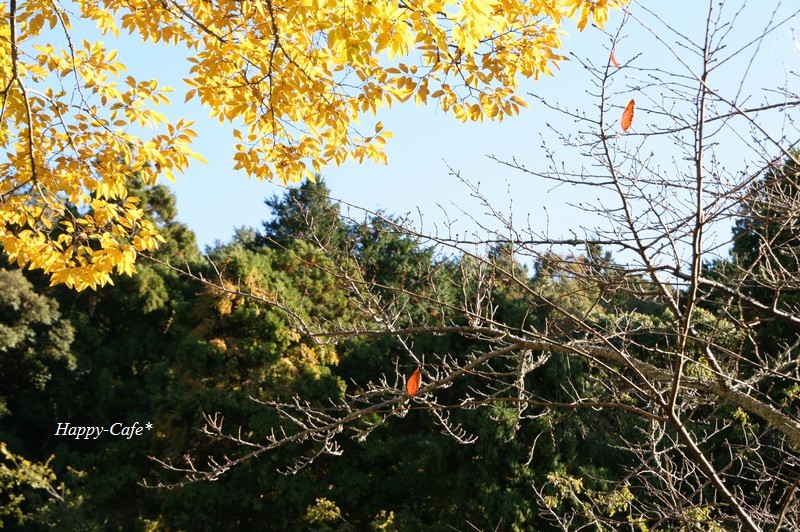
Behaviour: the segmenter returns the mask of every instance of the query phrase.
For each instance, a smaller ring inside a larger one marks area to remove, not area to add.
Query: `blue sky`
[[[561,149],[553,129],[567,135],[576,127],[572,121],[528,97],[532,107],[501,123],[461,123],[431,105],[419,108],[410,103],[382,111],[378,118],[394,135],[387,146],[389,165],[347,163],[341,167],[327,169],[323,175],[334,196],[349,203],[398,215],[409,213],[429,231],[449,218],[458,220],[458,229],[469,232],[476,226],[468,218],[484,219],[484,210],[470,195],[470,190],[450,173],[450,167],[479,186],[502,212],[513,212],[516,221],[557,235],[599,222],[567,204],[596,198],[581,195],[592,192],[569,186],[554,187],[554,183],[526,176],[489,160],[488,154],[503,159],[515,158],[530,168],[542,170],[547,166],[542,147],[543,140],[553,149],[558,163],[572,168],[584,163],[577,151]],[[121,59],[136,77],[156,77],[160,83],[176,87],[171,108],[163,110],[172,118],[183,116],[195,120],[199,136],[194,147],[208,159],[208,165],[196,163],[171,186],[178,198],[179,218],[195,231],[201,249],[215,241],[228,241],[237,226],[258,226],[268,215],[263,199],[284,190],[277,184],[252,180],[232,169],[233,140],[230,127],[222,125],[194,102],[183,104],[183,78],[189,68],[182,49],[142,45],[137,39],[121,36],[118,46]],[[689,0],[642,0],[631,5],[634,14],[655,30],[652,34],[634,22],[626,26],[615,54],[619,62],[646,69],[685,69],[668,49],[673,47],[682,58],[691,58],[691,53],[675,44],[681,37],[659,28],[670,26],[686,35],[702,39],[706,3]],[[783,82],[795,87],[800,55],[793,31],[800,28],[800,18],[767,36],[745,81],[755,89]],[[564,62],[552,78],[524,81],[523,92],[535,94],[550,103],[589,113],[596,111],[597,99],[593,97],[590,76],[578,60]],[[735,20],[728,45],[732,50],[757,35],[769,18],[789,17],[797,8],[790,3],[751,1],[746,11]],[[564,52],[602,64],[608,59],[609,38],[604,32],[590,27],[581,34],[571,27],[563,40]],[[647,81],[646,73],[624,68],[614,76],[620,109],[630,97],[657,98],[657,88],[649,87],[646,95],[636,93]],[[711,82],[735,91],[745,65],[733,62],[714,73]],[[747,146],[734,142],[721,152],[732,166],[744,164]],[[658,122],[658,117],[638,112],[632,132],[643,132]],[[665,137],[663,147],[656,148],[666,164],[679,158]],[[606,31],[614,34],[622,18],[621,12],[613,13]],[[619,142],[638,142],[634,136]],[[657,17],[646,12],[645,8],[657,11]]]

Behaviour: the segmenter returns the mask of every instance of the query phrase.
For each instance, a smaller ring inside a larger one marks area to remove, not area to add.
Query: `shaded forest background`
[[[234,469],[215,482],[198,482],[173,490],[144,488],[140,482],[168,478],[168,472],[149,457],[237,453],[237,446],[202,436],[203,413],[222,413],[227,427],[256,439],[280,424],[277,414],[255,402],[300,397],[314,404],[360,392],[358,387],[392,374],[408,375],[416,368],[394,335],[363,337],[319,345],[292,328],[282,310],[183,277],[164,263],[184,266],[208,279],[225,277],[252,294],[280,293],[285,304],[308,313],[305,319],[360,320],[347,289],[324,263],[355,257],[362,276],[375,286],[423,286],[432,274],[453,293],[437,295],[438,300],[458,300],[471,257],[439,257],[435,249],[400,231],[379,214],[357,222],[342,216],[323,183],[309,183],[267,201],[262,229],[240,229],[230,242],[218,244],[202,257],[189,228],[176,221],[175,199],[163,185],[134,190],[166,241],[152,260],[139,263],[137,276],[115,279],[116,285],[80,293],[49,285],[43,276],[5,264],[0,275],[0,520],[5,529],[166,530],[395,530],[543,530],[555,526],[547,513],[573,511],[587,504],[630,528],[646,528],[647,522],[629,512],[630,499],[658,501],[655,493],[619,490],[638,461],[624,446],[637,438],[643,420],[612,409],[544,409],[524,420],[515,406],[500,401],[487,408],[452,411],[452,419],[478,438],[472,445],[460,445],[412,403],[406,416],[378,425],[364,441],[344,439],[342,456],[323,456],[294,474],[282,474],[293,465],[297,450],[287,445]],[[540,293],[571,294],[573,308],[596,304],[563,269],[550,268],[545,258],[532,265],[516,264],[507,247],[500,244],[488,250],[485,259],[525,278]],[[593,386],[589,362],[554,354],[523,378],[549,403],[570,402],[571,393],[563,384]],[[518,286],[500,283],[492,287],[496,321],[534,328],[553,327],[558,320],[549,307],[532,305]],[[154,429],[129,440],[108,436],[88,441],[54,436],[57,424],[105,426],[152,422]],[[469,337],[425,333],[412,337],[417,353],[457,353],[472,350]],[[742,212],[729,262],[740,264],[755,256],[751,213]],[[632,297],[607,302],[612,307],[633,309],[643,324],[668,319],[665,309]],[[745,438],[759,422],[732,408],[712,411],[714,416],[728,415],[726,439]],[[615,258],[597,246],[574,252],[574,268],[611,269]],[[406,299],[406,327],[436,319],[424,298]],[[797,329],[774,321],[759,332],[777,347],[797,337]],[[789,384],[769,390],[770,398],[783,405],[796,404],[800,388]],[[441,394],[469,393],[469,375]],[[706,264],[708,276],[724,276],[729,263]],[[660,338],[640,335],[641,345],[658,344]],[[696,515],[699,527],[714,515]],[[325,253],[308,241],[324,242]]]

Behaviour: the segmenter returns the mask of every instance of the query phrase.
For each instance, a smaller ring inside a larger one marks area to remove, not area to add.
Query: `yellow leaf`
[[[529,104],[522,98],[517,95],[511,96],[511,100],[522,107],[528,108]]]

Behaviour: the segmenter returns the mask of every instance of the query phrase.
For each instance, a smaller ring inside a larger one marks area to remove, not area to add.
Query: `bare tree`
[[[754,28],[747,19],[757,3],[709,2],[704,12],[701,38],[671,25],[643,2],[631,6],[618,32],[608,36],[610,52],[629,31],[642,40],[640,48],[665,61],[632,57],[617,67],[606,58],[579,59],[594,79],[595,112],[579,112],[542,100],[579,125],[577,133],[553,132],[582,165],[561,164],[562,148],[548,150],[549,168],[535,171],[517,159],[496,161],[532,177],[584,187],[601,201],[579,206],[603,221],[593,228],[574,228],[571,236],[545,234],[538,228],[517,226],[465,179],[461,179],[495,216],[498,226],[476,239],[460,239],[446,232],[423,233],[404,223],[384,218],[384,229],[436,246],[447,257],[399,285],[382,285],[366,278],[356,255],[348,252],[331,270],[348,288],[364,319],[360,322],[294,323],[299,330],[322,343],[355,336],[393,336],[403,345],[409,366],[421,364],[424,377],[421,389],[411,397],[405,392],[405,369],[358,385],[359,391],[324,406],[296,400],[264,403],[282,414],[286,425],[261,439],[249,440],[223,427],[221,416],[207,415],[206,434],[236,443],[239,455],[209,461],[206,467],[164,460],[166,468],[185,474],[184,482],[215,479],[240,463],[290,443],[305,446],[293,468],[302,468],[322,454],[338,454],[341,437],[366,438],[377,425],[412,408],[426,409],[446,434],[467,445],[475,438],[449,414],[454,410],[476,409],[500,402],[516,405],[519,424],[553,410],[615,412],[634,428],[619,439],[617,450],[633,457],[627,476],[605,493],[590,493],[570,474],[552,474],[548,486],[537,486],[543,516],[565,530],[579,527],[667,526],[687,528],[800,529],[798,486],[800,479],[800,358],[800,299],[798,293],[800,191],[796,139],[800,139],[793,115],[800,99],[789,83],[797,72],[773,72],[775,79],[750,79],[765,53],[767,37],[787,30],[795,13],[779,4],[763,28]],[[535,385],[534,375],[555,357],[583,362],[582,383],[558,382],[561,398]],[[420,353],[413,340],[420,334],[458,334],[471,342],[468,352]],[[618,119],[629,100],[634,98],[637,114],[631,131],[619,133]],[[428,319],[409,318],[408,297],[429,307]],[[510,297],[521,311],[511,319],[497,314]],[[727,42],[745,26],[752,34],[731,47]],[[314,244],[334,256],[328,240],[309,234]],[[470,385],[451,394],[447,390],[468,377]],[[734,220],[739,220],[733,238],[724,237]],[[534,277],[521,264],[537,267]]]

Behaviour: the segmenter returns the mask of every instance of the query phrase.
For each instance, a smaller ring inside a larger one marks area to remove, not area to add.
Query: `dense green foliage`
[[[140,263],[137,275],[90,293],[48,288],[41,278],[9,268],[0,271],[0,442],[0,518],[7,529],[84,528],[94,530],[268,530],[434,530],[469,529],[524,530],[549,528],[546,507],[558,512],[590,505],[612,517],[624,509],[631,498],[651,495],[612,488],[627,475],[635,457],[615,450],[623,441],[635,443],[642,420],[617,411],[588,409],[523,411],[511,403],[497,402],[490,408],[452,412],[453,419],[479,438],[473,445],[461,445],[440,432],[425,411],[411,410],[406,417],[380,425],[365,441],[345,440],[341,458],[322,457],[296,474],[284,475],[303,446],[283,447],[249,462],[212,483],[195,483],[173,491],[141,487],[141,480],[170,479],[170,474],[149,458],[238,454],[237,445],[207,438],[198,431],[204,414],[222,413],[229,428],[241,426],[245,436],[258,439],[280,423],[275,413],[251,399],[265,401],[297,395],[316,404],[354,392],[358,386],[392,372],[398,363],[406,375],[414,368],[395,336],[358,337],[327,344],[314,343],[295,327],[280,305],[301,310],[294,320],[342,323],[363,317],[364,309],[353,305],[334,265],[351,270],[380,296],[385,287],[405,288],[392,304],[402,309],[396,328],[440,321],[424,292],[432,275],[451,291],[437,294],[438,301],[458,301],[460,287],[472,283],[470,256],[437,264],[432,250],[393,229],[390,221],[378,215],[361,223],[343,221],[323,184],[307,184],[267,203],[273,215],[260,232],[242,229],[230,243],[217,246],[209,255],[226,280],[223,290],[181,277],[165,263],[185,265],[211,280],[218,272],[199,256],[191,231],[176,221],[174,198],[162,187],[137,190],[149,217],[167,239],[155,261]],[[508,248],[500,246],[488,254],[496,267],[526,279],[532,288],[597,324],[617,319],[608,309],[624,309],[637,331],[639,346],[670,341],[659,332],[670,328],[664,309],[633,296],[596,305],[598,288],[583,284],[578,276],[555,274],[543,260],[530,271],[515,261]],[[533,300],[517,285],[499,282],[492,287],[496,319],[522,329],[545,328],[560,337],[581,337],[568,318]],[[603,368],[555,354],[543,366],[524,377],[543,401],[568,402],[570,397],[560,383],[602,391]],[[58,422],[78,425],[153,424],[154,429],[130,440],[106,437],[89,441],[53,436]],[[419,353],[468,353],[473,340],[448,334],[419,334],[413,338]],[[611,266],[611,257],[591,248],[573,266],[600,271]],[[471,387],[470,376],[440,393],[454,397]],[[745,236],[739,239],[734,257],[749,261]],[[496,360],[494,370],[503,371],[503,360]]]

